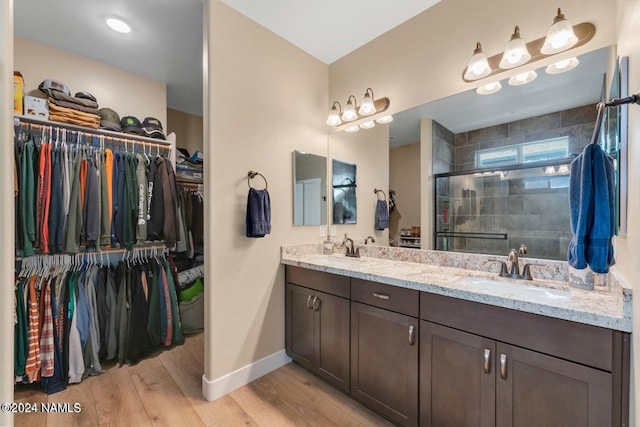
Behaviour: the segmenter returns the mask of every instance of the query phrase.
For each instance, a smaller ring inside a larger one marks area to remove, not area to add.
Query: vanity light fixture
[[[374,114],[376,110],[373,100],[373,91],[371,88],[367,88],[364,95],[362,103],[357,113],[361,116],[366,116]]]
[[[561,12],[561,8],[558,8],[557,15],[554,19],[554,22],[548,30],[544,43],[540,50],[541,53],[548,55],[558,53],[566,50],[574,46],[578,42],[578,38],[574,32],[573,27]]]
[[[122,19],[111,16],[106,16],[105,20],[108,26],[113,30],[122,34],[126,34],[131,32],[131,27],[125,22]]]
[[[506,46],[501,60],[499,66],[500,68],[505,69],[515,68],[516,67],[524,64],[530,60],[531,56],[527,48],[525,41],[521,38],[520,33],[519,26],[516,26],[513,34],[509,42]]]
[[[342,114],[342,120],[346,122],[349,122],[355,120],[358,116],[356,112],[355,107],[356,99],[354,95],[350,95],[348,99],[347,103]],[[353,98],[353,104],[351,100],[351,99]]]
[[[479,79],[485,77],[491,73],[491,67],[489,66],[487,58],[482,49],[480,42],[478,42],[474,51],[473,55],[469,61],[466,71],[464,75],[464,79],[470,81]]]
[[[385,115],[387,116],[383,116],[375,120],[376,122],[380,124],[384,124],[391,123],[393,120],[393,116],[391,115]]]
[[[477,88],[476,92],[481,95],[487,95],[495,93],[499,91],[502,87],[501,83],[499,81],[495,81],[484,85]]]
[[[345,131],[354,132],[361,128],[366,129],[374,127],[375,125],[373,118],[368,120],[361,120],[368,116],[385,112],[391,103],[387,97],[374,99],[374,93],[371,88],[367,88],[361,105],[357,106],[357,101],[355,95],[350,95],[343,110],[341,105],[338,101],[334,101],[332,105],[326,121],[326,125],[334,127],[339,126],[347,122],[356,122]],[[389,123],[394,119],[390,116],[383,116],[375,119],[376,123]],[[360,123],[356,121],[362,121],[366,123]]]
[[[511,77],[508,81],[509,85],[516,86],[523,85],[531,82],[537,78],[537,73],[532,70],[532,71],[521,73]]]
[[[351,126],[345,129],[345,131],[351,133],[358,132],[360,130],[359,126],[355,125],[353,126]]]
[[[338,101],[334,101],[333,105],[332,106],[326,122],[328,126],[336,126],[341,125],[342,121],[340,117],[342,110],[341,105]],[[337,109],[336,107],[337,104]]]
[[[585,22],[572,26],[559,9],[553,25],[549,28],[547,36],[525,43],[521,37],[519,27],[515,27],[514,33],[505,48],[504,52],[486,58],[478,41],[476,49],[462,75],[464,81],[469,82],[498,74],[504,70],[514,68],[541,60],[556,54],[585,45],[595,36],[596,28],[592,23]],[[483,65],[485,57],[487,66]]]
[[[546,74],[557,74],[565,72],[571,70],[576,67],[580,63],[577,57],[571,58],[559,61],[553,64],[548,65],[546,68]]]

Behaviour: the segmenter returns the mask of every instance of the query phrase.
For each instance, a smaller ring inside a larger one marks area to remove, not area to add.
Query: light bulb
[[[476,80],[480,78],[484,77],[490,74],[491,70],[486,56],[482,50],[481,44],[478,42],[475,50],[473,55],[469,61],[467,68],[467,70],[463,76],[465,80]]]
[[[383,116],[377,119],[376,120],[377,123],[384,124],[389,123],[393,121],[393,116],[391,115],[385,115],[387,116]]]
[[[369,129],[375,127],[375,122],[373,121],[367,121],[360,124],[359,127],[363,129]]]
[[[565,72],[573,69],[579,64],[579,60],[575,57],[559,61],[546,67],[546,72],[549,74],[557,74]]]
[[[342,115],[342,120],[346,122],[355,120],[357,117],[357,113],[356,113],[354,105],[351,100],[352,97],[355,99],[356,98],[352,96],[351,95],[346,105]]]
[[[558,12],[551,27],[549,28],[543,45],[540,50],[541,53],[547,55],[558,53],[573,47],[578,41],[570,21],[566,20],[559,7]]]
[[[363,100],[358,112],[361,115],[365,116],[373,114],[377,111],[376,110],[372,97],[369,92],[371,91],[372,94],[370,87],[365,93]]]
[[[358,132],[360,128],[356,125],[357,126],[352,126],[345,129],[345,131],[350,133],[357,132]]]

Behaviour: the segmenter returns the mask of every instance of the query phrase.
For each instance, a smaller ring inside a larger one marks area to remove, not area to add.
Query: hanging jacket
[[[149,172],[149,193],[147,223],[147,238],[151,241],[163,240],[164,214],[164,200],[162,180],[159,170],[159,166],[162,166],[164,161],[161,157],[158,157],[151,162]]]

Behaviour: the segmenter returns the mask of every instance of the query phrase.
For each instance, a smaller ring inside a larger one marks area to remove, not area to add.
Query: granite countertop
[[[628,332],[632,331],[632,297],[630,288],[615,271],[609,273],[612,277],[606,286],[599,286],[592,290],[579,289],[571,286],[566,281],[539,279],[530,281],[501,278],[492,272],[402,260],[373,257],[349,258],[342,254],[324,255],[308,248],[300,245],[282,248],[281,263],[316,270],[457,298],[607,328]],[[536,278],[536,270],[532,268],[532,275]]]

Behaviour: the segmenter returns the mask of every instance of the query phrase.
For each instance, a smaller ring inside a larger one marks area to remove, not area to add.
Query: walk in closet
[[[134,364],[162,348],[184,343],[183,326],[190,333],[200,328],[201,309],[194,314],[193,292],[181,292],[197,279],[202,292],[203,267],[190,262],[177,266],[176,259],[193,260],[197,254],[203,255],[203,185],[177,179],[171,156],[175,157],[175,133],[162,140],[50,121],[28,116],[15,116],[15,151],[16,271],[14,313],[14,375],[16,384],[40,383],[47,394],[56,393],[91,376],[103,374],[103,363]],[[181,317],[183,308],[187,319],[184,325]]]

